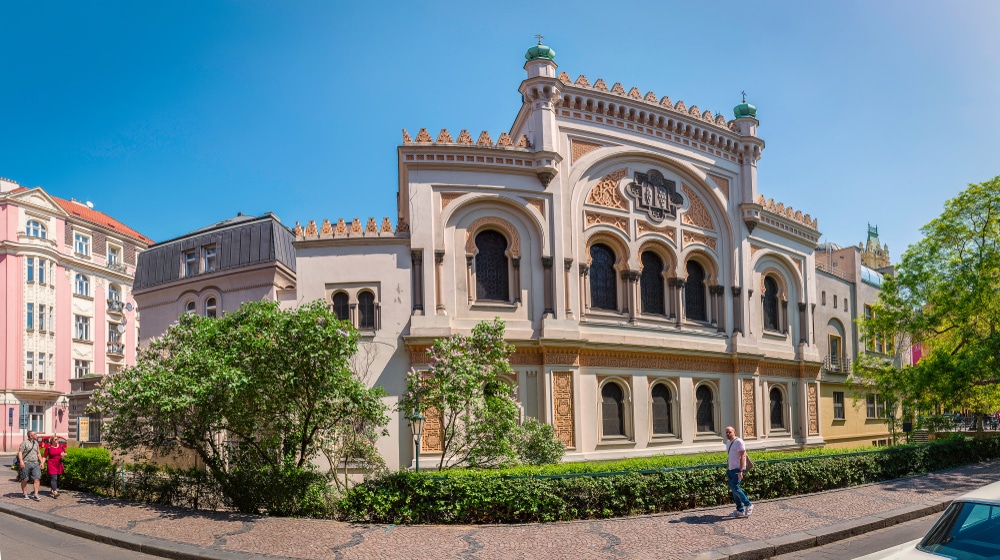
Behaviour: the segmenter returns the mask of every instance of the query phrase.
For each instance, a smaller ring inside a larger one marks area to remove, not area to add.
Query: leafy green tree
[[[166,334],[141,351],[136,365],[105,378],[93,397],[95,409],[108,418],[103,435],[108,447],[143,457],[151,448],[193,452],[199,457],[229,502],[242,512],[299,513],[301,504],[325,492],[338,466],[345,470],[349,459],[373,469],[384,465],[374,448],[389,421],[381,387],[370,389],[350,370],[350,359],[357,349],[358,333],[347,323],[340,321],[319,301],[291,310],[280,310],[277,303],[252,302],[217,319],[185,314]],[[319,472],[313,462],[322,453],[334,467],[326,474]]]
[[[914,409],[926,412],[965,409],[986,414],[1000,408],[1000,176],[980,184],[973,184],[946,204],[943,214],[922,228],[923,239],[905,250],[894,276],[886,278],[872,317],[860,323],[866,336],[876,335],[908,338],[922,347],[923,357],[916,365],[897,368],[897,373],[872,376],[872,381],[893,386],[904,392]]]

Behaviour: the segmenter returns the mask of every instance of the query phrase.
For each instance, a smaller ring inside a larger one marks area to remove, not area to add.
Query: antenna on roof
[[[88,208],[92,209],[94,208],[94,204],[90,201],[86,201],[85,204]]]

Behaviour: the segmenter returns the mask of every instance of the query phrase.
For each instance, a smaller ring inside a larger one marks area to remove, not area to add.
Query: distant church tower
[[[890,260],[888,246],[879,244],[879,240],[877,226],[874,227],[868,224],[868,231],[867,242],[864,244],[859,243],[858,247],[862,250],[861,255],[862,264],[867,267],[873,269],[878,269],[890,266]]]

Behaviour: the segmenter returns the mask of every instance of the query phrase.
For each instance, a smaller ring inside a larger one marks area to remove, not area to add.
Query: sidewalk
[[[299,558],[304,559],[509,559],[513,558],[620,559],[667,559],[696,558],[708,560],[762,558],[817,546],[941,511],[955,496],[1000,479],[1000,460],[916,477],[798,497],[755,502],[755,511],[751,519],[726,519],[733,505],[630,518],[527,525],[485,526],[424,526],[358,525],[329,521],[275,518],[205,512],[122,502],[70,491],[61,492],[58,499],[51,498],[47,489],[42,489],[42,501],[24,500],[10,470],[0,471],[0,513],[14,515],[81,536],[149,554],[185,559]]]

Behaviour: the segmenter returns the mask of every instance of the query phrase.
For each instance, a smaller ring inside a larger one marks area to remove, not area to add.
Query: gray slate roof
[[[268,212],[259,217],[239,215],[173,239],[153,245],[139,255],[133,286],[137,290],[181,279],[182,253],[194,249],[199,250],[199,267],[201,262],[200,248],[213,244],[217,249],[217,270],[235,269],[261,263],[276,261],[295,271],[294,233],[280,222],[272,213]]]

